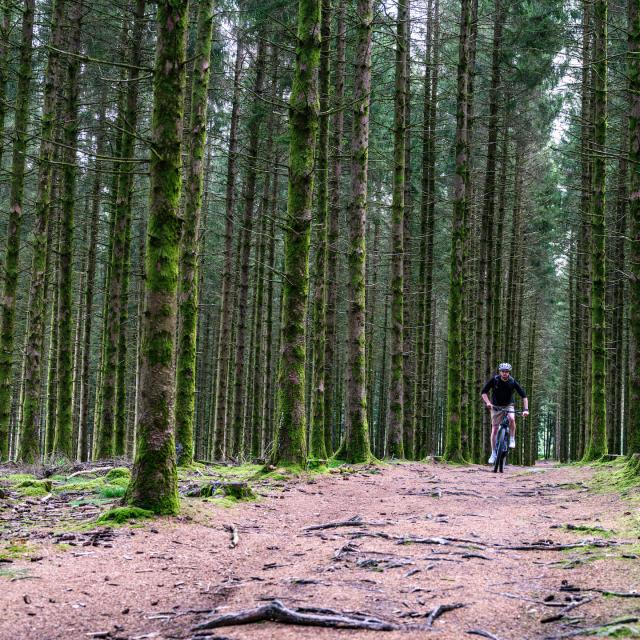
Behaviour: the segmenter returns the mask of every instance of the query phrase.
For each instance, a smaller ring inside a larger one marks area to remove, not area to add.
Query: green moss
[[[584,534],[585,533],[605,538],[609,538],[615,535],[615,531],[606,529],[602,527],[595,525],[576,525],[568,524],[562,527],[568,531]]]
[[[131,473],[128,468],[120,467],[112,469],[107,473],[106,478],[107,481],[111,481],[124,478],[128,481],[131,477]]]
[[[28,479],[18,483],[14,488],[22,495],[35,497],[47,495],[52,489],[52,482],[49,480],[42,480]]]
[[[14,486],[24,481],[31,480],[36,480],[35,476],[31,474],[26,474],[18,473],[15,474],[0,475],[0,481],[4,481]]]
[[[98,523],[108,523],[123,524],[131,520],[139,519],[152,518],[154,517],[154,512],[136,507],[116,507],[102,514],[97,520]]]

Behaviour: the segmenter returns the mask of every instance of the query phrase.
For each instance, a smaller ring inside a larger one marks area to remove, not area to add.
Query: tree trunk
[[[371,457],[366,406],[366,348],[365,333],[366,311],[365,288],[367,193],[368,175],[369,117],[371,86],[371,59],[373,11],[372,0],[357,0],[357,35],[353,108],[353,127],[351,149],[351,192],[349,202],[349,245],[347,253],[348,271],[347,297],[348,301],[346,408],[344,437],[336,458],[352,463],[365,462]]]
[[[629,124],[630,132],[629,236],[630,240],[629,253],[629,351],[632,358],[629,368],[629,398],[628,455],[640,454],[640,10],[635,2],[630,2],[629,7],[629,52],[628,61],[630,112]],[[637,457],[629,459],[636,473],[640,473],[640,463]]]
[[[11,411],[11,389],[14,352],[16,295],[17,290],[20,243],[23,207],[24,181],[27,146],[27,137],[30,95],[32,48],[35,0],[25,0],[23,9],[22,32],[17,90],[15,101],[15,117],[13,151],[9,200],[9,218],[7,231],[4,274],[4,291],[1,299],[2,313],[0,329],[0,461],[8,459],[9,449],[9,426]],[[0,67],[8,44],[6,40],[7,44],[0,44]],[[0,140],[2,140],[4,113],[0,113]],[[6,28],[2,31],[8,31],[8,5],[5,9]],[[5,78],[0,77],[0,89],[4,90]],[[4,101],[0,95],[0,109],[3,109]]]
[[[305,383],[306,343],[305,329],[308,289],[309,251],[314,160],[318,125],[319,100],[318,91],[318,74],[320,51],[321,6],[319,0],[299,0],[296,60],[289,110],[290,134],[288,202],[285,232],[282,333],[278,387],[279,399],[276,439],[271,457],[273,464],[303,465],[306,459],[304,390]]]
[[[243,60],[243,46],[242,37],[238,33],[234,74],[234,89],[230,125],[226,185],[225,212],[225,235],[224,264],[222,276],[222,287],[220,303],[220,325],[216,379],[216,399],[214,423],[215,437],[214,442],[213,459],[223,459],[225,455],[225,437],[230,354],[233,314],[233,289],[232,284],[233,272],[233,237],[235,198],[235,186],[237,171],[238,140],[237,136],[240,104],[240,83]]]
[[[313,359],[312,406],[310,432],[310,455],[314,458],[325,459],[327,455],[324,430],[325,426],[325,350],[326,328],[326,293],[328,224],[329,136],[329,117],[326,113],[329,103],[331,17],[331,0],[322,0],[321,48],[319,74],[320,114],[319,123],[317,173],[318,177],[317,194],[317,219],[315,244],[316,254],[314,279],[313,316]]]
[[[594,29],[595,33],[594,56],[595,96],[593,111],[594,119],[594,151],[591,214],[590,218],[591,238],[591,389],[590,436],[584,460],[597,460],[607,453],[606,420],[606,390],[605,386],[606,370],[605,335],[605,193],[606,186],[605,159],[607,100],[607,0],[594,0]]]
[[[75,458],[72,445],[73,374],[72,303],[72,263],[76,174],[76,157],[78,126],[78,92],[80,61],[74,54],[78,54],[80,49],[82,2],[71,7],[68,15],[71,22],[70,35],[70,55],[67,62],[67,90],[63,139],[66,151],[64,155],[65,163],[62,172],[62,183],[61,214],[58,293],[59,297],[58,314],[58,375],[55,437],[52,450],[71,459]]]
[[[394,179],[393,183],[391,224],[392,228],[391,305],[391,325],[392,329],[391,350],[391,382],[389,392],[389,413],[387,439],[387,456],[394,458],[404,458],[403,428],[404,424],[404,290],[403,282],[404,276],[404,220],[405,164],[406,94],[406,37],[408,0],[399,0],[398,7],[396,37],[394,119]]]
[[[257,160],[260,136],[260,126],[263,120],[264,107],[261,101],[264,81],[264,71],[266,60],[266,41],[259,33],[256,60],[256,74],[253,90],[255,97],[252,115],[249,124],[248,164],[243,196],[244,202],[240,272],[240,280],[238,288],[238,322],[236,342],[234,380],[234,396],[232,425],[233,458],[241,458],[245,452],[244,431],[244,408],[246,399],[245,370],[245,353],[247,337],[247,314],[245,310],[247,305],[249,286],[249,266],[251,250],[257,171]]]
[[[174,377],[173,364],[177,308],[178,252],[180,233],[179,211],[181,183],[181,144],[183,113],[185,69],[185,45],[188,13],[186,0],[163,0],[158,2],[157,23],[158,30],[154,74],[154,95],[152,125],[154,151],[150,159],[151,194],[146,251],[145,313],[143,318],[141,385],[137,421],[137,451],[131,479],[124,502],[163,514],[175,514],[179,508],[177,485],[176,456],[173,431],[174,405]]]
[[[448,316],[447,391],[446,439],[445,459],[454,462],[463,462],[461,434],[461,390],[462,369],[461,365],[462,319],[462,279],[463,269],[464,223],[467,213],[467,205],[469,174],[468,141],[468,97],[467,93],[469,78],[468,43],[470,16],[470,0],[462,0],[459,42],[459,57],[457,79],[457,92],[455,158],[455,173],[453,189],[453,212],[451,242],[451,265]]]
[[[196,333],[197,329],[199,268],[198,261],[199,229],[202,204],[203,182],[203,163],[206,140],[207,108],[212,40],[213,7],[211,0],[199,2],[196,48],[192,79],[191,114],[187,145],[188,153],[186,181],[185,206],[180,259],[181,274],[179,296],[180,330],[178,338],[178,348],[176,394],[176,446],[179,465],[190,465],[193,460],[193,423],[195,404]]]
[[[334,420],[336,405],[339,400],[336,394],[337,382],[336,350],[337,344],[337,328],[336,324],[338,297],[339,225],[342,208],[341,182],[342,168],[342,150],[344,130],[344,94],[346,59],[345,0],[338,0],[337,17],[337,33],[334,102],[335,113],[333,118],[332,141],[333,156],[329,190],[329,213],[327,237],[326,300],[325,372],[325,424],[324,428],[326,453],[330,456],[333,451],[333,436],[337,429]]]
[[[90,453],[89,444],[90,434],[88,422],[90,393],[90,354],[91,347],[93,294],[95,281],[96,259],[96,248],[98,235],[101,204],[102,178],[100,161],[96,158],[94,180],[92,192],[91,226],[88,249],[87,268],[87,283],[84,293],[85,314],[83,332],[83,339],[84,343],[80,377],[81,383],[80,415],[79,422],[79,455],[81,461],[88,461]],[[105,103],[103,99],[100,107],[99,118],[99,127],[96,145],[96,153],[98,157],[104,155],[105,141]]]

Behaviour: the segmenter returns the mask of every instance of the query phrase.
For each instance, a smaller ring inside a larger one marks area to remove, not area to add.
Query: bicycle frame
[[[504,465],[508,456],[510,431],[509,418],[508,413],[518,414],[522,414],[522,411],[509,409],[492,405],[492,408],[497,411],[501,411],[503,415],[496,435],[494,473],[498,472],[503,473]]]

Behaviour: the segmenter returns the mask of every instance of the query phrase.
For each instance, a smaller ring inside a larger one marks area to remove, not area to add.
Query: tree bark
[[[351,191],[349,203],[349,246],[347,254],[348,270],[348,291],[347,364],[345,434],[336,458],[352,463],[365,462],[371,457],[366,406],[366,350],[365,331],[366,312],[365,289],[367,189],[368,177],[369,118],[371,87],[371,63],[373,11],[372,0],[357,0],[357,35],[353,111],[353,128],[351,148]]]
[[[305,397],[305,382],[306,345],[305,326],[308,291],[309,250],[313,185],[313,174],[319,111],[318,78],[320,49],[321,5],[319,0],[299,0],[296,60],[289,110],[290,135],[288,202],[285,232],[282,331],[278,388],[279,401],[275,443],[271,456],[272,464],[303,465],[306,459]]]
[[[188,12],[188,0],[160,0],[157,11],[157,40],[154,73],[154,95],[152,125],[152,142],[155,151],[150,158],[151,194],[146,250],[145,309],[142,328],[142,355],[140,396],[137,419],[137,450],[130,483],[124,499],[125,503],[148,509],[161,514],[173,514],[179,510],[174,432],[174,373],[173,369],[177,307],[178,255],[180,232],[179,211],[181,183],[181,148],[185,71],[185,47]]]
[[[35,0],[25,0],[23,9],[22,32],[15,111],[14,137],[9,200],[9,216],[7,232],[4,272],[4,291],[1,299],[2,315],[0,322],[0,461],[8,459],[9,451],[9,426],[11,414],[11,390],[14,353],[16,298],[17,289],[21,229],[22,223],[25,166],[27,147],[27,136],[30,96],[33,29],[34,22]],[[0,116],[0,141],[2,138],[4,112]],[[8,5],[4,16],[7,28],[3,31],[8,31]],[[6,78],[0,77],[0,88],[4,89]],[[5,53],[0,50],[0,67]],[[0,46],[8,50],[8,40]],[[5,102],[0,95],[0,106]]]
[[[593,68],[594,72],[595,91],[593,112],[594,118],[594,151],[591,213],[590,218],[591,252],[591,391],[590,436],[584,460],[597,460],[607,453],[606,420],[606,387],[605,318],[605,204],[606,188],[605,159],[607,99],[607,0],[594,0],[594,29],[595,35]]]
[[[408,0],[399,0],[398,7],[396,39],[395,86],[394,109],[394,179],[393,183],[391,224],[392,228],[391,249],[392,256],[391,277],[391,326],[392,330],[391,345],[391,382],[389,392],[389,412],[387,438],[387,456],[394,458],[404,458],[403,428],[404,424],[404,278],[404,223],[406,115],[406,74],[407,66],[406,37]]]
[[[180,331],[178,338],[178,348],[176,394],[176,431],[177,461],[179,465],[190,465],[193,460],[193,425],[195,402],[196,335],[197,329],[199,267],[198,263],[199,229],[202,205],[204,158],[206,135],[208,94],[212,40],[213,4],[211,0],[199,2],[196,49],[193,68],[190,123],[187,143],[188,157],[186,180],[185,206],[180,259],[181,274],[179,294]]]
[[[446,443],[444,455],[447,460],[454,462],[463,462],[461,432],[462,406],[461,408],[462,351],[461,347],[462,335],[463,248],[466,240],[464,236],[464,222],[467,215],[467,206],[469,174],[468,139],[468,88],[469,76],[468,43],[470,16],[470,0],[462,0],[459,41],[459,57],[457,79],[456,134],[455,145],[455,172],[453,188],[453,211],[451,241],[451,255],[448,320],[447,383]]]

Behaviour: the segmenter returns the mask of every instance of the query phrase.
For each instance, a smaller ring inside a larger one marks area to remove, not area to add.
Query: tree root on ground
[[[367,616],[356,614],[344,614],[326,609],[324,613],[308,613],[300,610],[290,609],[277,599],[267,604],[256,608],[218,616],[195,627],[194,630],[204,630],[226,626],[248,624],[264,621],[270,621],[298,625],[383,631],[389,631],[401,629],[399,625]]]

